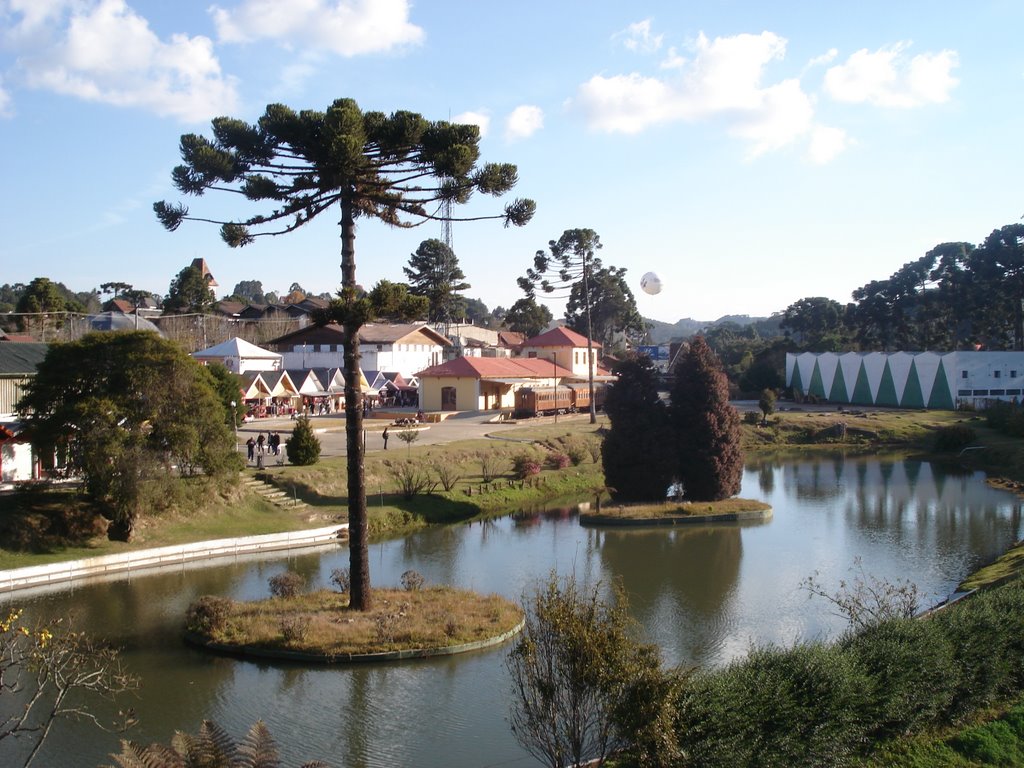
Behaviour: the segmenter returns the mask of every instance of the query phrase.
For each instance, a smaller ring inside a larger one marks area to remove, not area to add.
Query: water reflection
[[[639,625],[671,664],[721,664],[745,652],[752,643],[783,643],[832,634],[841,628],[826,605],[809,600],[799,583],[817,570],[826,589],[835,589],[857,557],[874,577],[913,580],[925,593],[943,597],[974,567],[993,558],[1021,536],[1021,504],[1015,496],[988,487],[981,476],[909,460],[852,459],[831,455],[793,461],[775,457],[760,458],[745,468],[742,495],[771,503],[775,517],[765,524],[617,530],[580,527],[573,507],[561,503],[504,518],[432,529],[370,546],[371,570],[376,585],[397,585],[404,570],[418,570],[428,580],[518,598],[552,570],[575,573],[582,584],[622,582]],[[239,737],[258,718],[264,719],[281,743],[284,765],[320,757],[338,768],[527,766],[535,763],[516,746],[506,723],[504,648],[453,658],[385,666],[308,668],[286,664],[260,664],[206,655],[180,642],[181,621],[188,603],[204,593],[247,599],[267,596],[267,579],[289,567],[307,576],[312,586],[329,586],[331,570],[348,566],[347,550],[338,548],[296,556],[244,560],[14,598],[36,616],[76,615],[81,625],[125,647],[125,661],[144,683],[136,705],[142,724],[132,735],[137,741],[168,741],[175,729],[196,730],[204,717],[213,717]],[[118,741],[80,724],[60,723],[39,763],[60,768],[109,763]]]

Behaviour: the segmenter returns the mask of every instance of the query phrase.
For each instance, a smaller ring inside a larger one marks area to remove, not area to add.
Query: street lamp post
[[[237,417],[236,405],[236,401],[232,400],[230,403],[232,419],[234,431],[236,446],[236,451],[238,450]]]
[[[552,352],[553,374],[553,392],[555,405],[554,422],[557,425],[558,415],[558,393],[557,388],[558,384],[556,355],[554,351]]]

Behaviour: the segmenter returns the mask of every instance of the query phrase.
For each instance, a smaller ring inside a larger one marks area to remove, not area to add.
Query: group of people
[[[248,460],[251,461],[268,453],[276,456],[280,454],[280,450],[281,440],[280,435],[276,430],[267,435],[262,432],[254,439],[251,435],[246,442]]]

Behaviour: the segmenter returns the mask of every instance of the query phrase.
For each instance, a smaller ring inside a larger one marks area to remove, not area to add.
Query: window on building
[[[999,379],[1001,375],[1001,371],[997,370],[995,371],[994,372],[994,377],[995,379]]]
[[[1017,371],[1015,370],[1011,370],[1010,373],[1010,378],[1016,378],[1017,374]]]
[[[966,379],[968,378],[968,374],[967,370],[963,370],[961,375],[962,379]]]
[[[528,353],[528,358],[536,358],[537,356],[537,352],[535,351],[531,351],[529,352]]]

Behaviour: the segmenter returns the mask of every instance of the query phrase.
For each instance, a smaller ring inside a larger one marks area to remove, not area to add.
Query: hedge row
[[[1018,580],[957,603],[925,620],[896,619],[833,643],[803,643],[790,648],[768,647],[754,649],[744,658],[719,669],[696,673],[683,688],[675,707],[675,726],[685,765],[742,767],[850,765],[882,742],[933,727],[959,723],[975,711],[1018,697],[1024,690],[1024,583]]]

